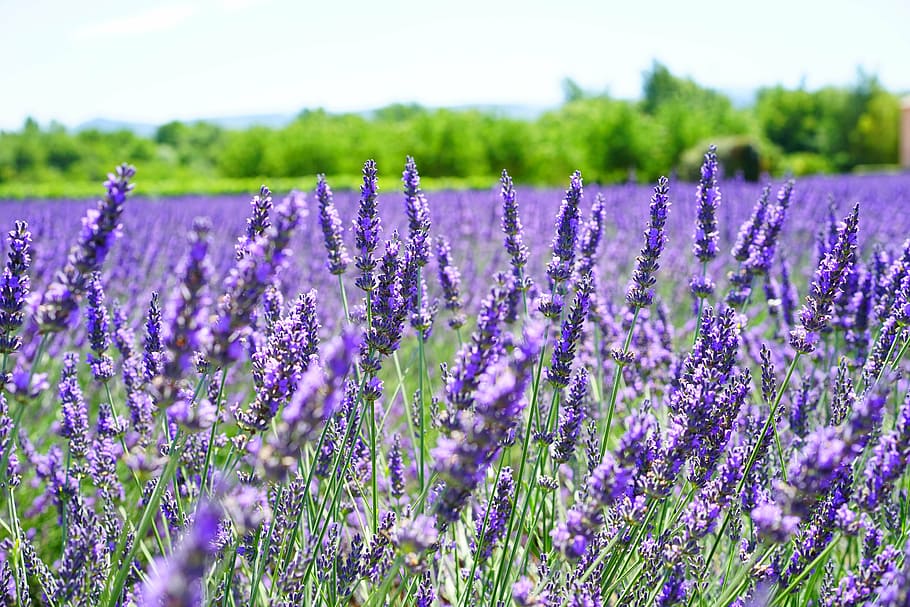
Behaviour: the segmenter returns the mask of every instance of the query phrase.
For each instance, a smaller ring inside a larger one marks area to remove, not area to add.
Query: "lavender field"
[[[0,350],[5,378],[0,405],[0,595],[3,605],[490,606],[910,606],[910,384],[907,380],[910,299],[910,175],[821,177],[753,184],[719,177],[715,154],[708,150],[698,184],[662,179],[654,185],[591,186],[576,172],[563,190],[529,189],[504,176],[487,191],[421,191],[417,163],[408,158],[399,191],[377,191],[375,163],[365,162],[361,192],[334,192],[322,178],[308,192],[272,193],[265,186],[253,196],[150,199],[142,195],[142,167],[121,166],[99,190],[100,200],[0,202],[8,258],[0,282]]]

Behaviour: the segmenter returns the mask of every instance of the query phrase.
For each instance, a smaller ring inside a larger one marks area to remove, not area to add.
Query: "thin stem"
[[[613,382],[610,399],[608,406],[607,416],[600,448],[600,456],[602,460],[605,455],[606,451],[611,429],[619,387],[622,377],[623,364],[622,360],[618,360],[614,374]],[[622,357],[628,353],[634,331],[641,308],[636,306],[632,320],[623,344]]]

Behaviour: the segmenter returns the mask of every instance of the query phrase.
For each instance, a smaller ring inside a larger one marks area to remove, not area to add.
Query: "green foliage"
[[[105,168],[126,160],[143,163],[143,183],[163,192],[212,180],[298,179],[318,173],[356,176],[364,159],[374,158],[385,175],[397,175],[407,153],[416,156],[423,176],[491,183],[504,167],[521,183],[561,184],[574,169],[581,169],[589,182],[652,181],[670,166],[691,177],[691,164],[699,162],[708,142],[719,143],[728,174],[740,173],[753,180],[763,171],[824,172],[896,164],[898,152],[899,103],[897,97],[884,89],[875,77],[861,72],[851,87],[827,87],[816,91],[778,86],[761,89],[752,108],[738,108],[721,93],[674,74],[657,61],[644,75],[642,100],[633,102],[586,90],[569,78],[562,83],[566,102],[534,119],[518,119],[487,111],[431,109],[412,104],[394,104],[367,114],[332,114],[323,110],[305,111],[283,129],[258,126],[232,131],[206,122],[170,122],[159,127],[150,139],[125,131],[106,132],[87,130],[73,133],[54,123],[45,128],[29,118],[18,132],[0,132],[0,190],[9,195],[48,183],[42,191],[58,191],[61,183],[85,183],[104,178]]]

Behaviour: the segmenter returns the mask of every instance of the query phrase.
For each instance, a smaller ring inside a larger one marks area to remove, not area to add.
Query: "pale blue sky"
[[[809,87],[853,82],[858,65],[878,74],[889,89],[910,91],[910,0],[767,0],[756,2],[694,0],[621,2],[589,0],[495,0],[360,2],[340,0],[199,0],[195,2],[130,0],[0,0],[0,128],[18,128],[27,115],[72,125],[97,117],[146,122],[265,113],[294,113],[306,107],[361,111],[398,101],[438,106],[476,104],[554,105],[561,100],[561,79],[569,76],[590,89],[605,89],[622,98],[639,96],[642,74],[654,58],[708,86],[740,91],[778,82],[795,87],[804,78]]]

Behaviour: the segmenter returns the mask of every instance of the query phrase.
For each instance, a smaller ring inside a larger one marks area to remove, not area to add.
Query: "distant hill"
[[[226,129],[239,130],[248,128],[252,126],[263,126],[277,128],[287,125],[294,119],[294,115],[286,114],[264,114],[259,115],[235,116],[187,120],[182,122],[193,123],[204,122],[214,124]],[[102,118],[96,118],[80,124],[75,127],[75,131],[95,130],[106,132],[111,132],[119,130],[127,130],[144,137],[153,137],[159,125],[155,124],[124,121],[113,120]]]
[[[257,115],[233,116],[195,119],[181,121],[189,124],[203,122],[217,125],[228,130],[240,130],[255,126],[263,126],[273,128],[281,128],[294,120],[296,114],[261,114]],[[153,137],[159,125],[155,124],[96,118],[77,125],[74,131],[97,130],[103,132],[112,132],[120,130],[127,130],[144,137]],[[550,108],[526,105],[488,105],[479,104],[458,106],[447,108],[455,111],[466,110],[474,110],[519,119],[534,119]],[[371,116],[375,110],[369,110],[354,113],[367,117]]]

